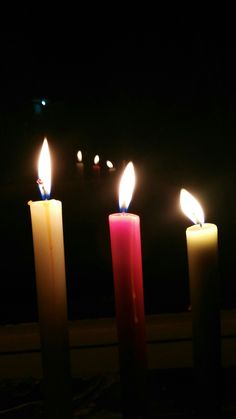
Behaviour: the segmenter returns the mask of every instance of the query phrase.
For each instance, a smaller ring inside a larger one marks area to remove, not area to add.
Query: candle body
[[[220,320],[220,288],[218,266],[218,234],[217,225],[206,223],[201,226],[197,225],[190,227],[186,230],[190,287],[190,294],[192,310],[193,359],[199,388],[199,394],[204,410],[209,406],[209,413],[215,411],[216,418],[219,411],[220,389],[221,343]]]
[[[70,377],[69,340],[68,335],[66,285],[63,230],[62,219],[62,209],[61,202],[56,200],[44,200],[46,201],[29,202],[31,215],[35,265],[39,321],[42,351],[42,362],[44,378],[45,400],[46,415],[57,418],[72,417]]]
[[[115,172],[116,170],[116,168],[112,167],[113,168],[108,168],[108,172],[111,174]]]
[[[140,220],[137,215],[125,213],[109,214],[109,221],[111,244],[114,285],[117,330],[119,343],[120,369],[124,408],[125,417],[137,417],[130,414],[135,415],[135,408],[139,414],[146,409],[146,346],[145,325],[144,302],[143,288],[142,265],[141,243],[140,234]]]
[[[101,171],[101,168],[99,164],[94,164],[93,166],[93,170],[94,176],[99,176]]]
[[[83,176],[84,172],[84,163],[82,162],[77,162],[76,165],[77,169],[77,173],[78,172],[80,176]]]

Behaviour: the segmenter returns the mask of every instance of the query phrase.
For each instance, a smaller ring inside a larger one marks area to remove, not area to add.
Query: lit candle
[[[93,170],[94,174],[96,175],[100,175],[100,166],[99,162],[100,160],[99,155],[95,155],[94,159]]]
[[[145,392],[146,388],[146,347],[145,324],[142,267],[141,243],[140,232],[140,219],[138,215],[132,214],[126,212],[132,197],[135,180],[134,168],[131,161],[127,166],[120,181],[119,196],[119,204],[121,212],[109,215],[109,222],[114,284],[117,329],[119,344],[121,387],[123,399],[123,404],[125,417],[129,418],[140,417],[145,410],[146,396]]]
[[[77,153],[77,167],[78,173],[82,176],[83,176],[84,170],[84,164],[82,160],[82,152],[80,149]]]
[[[218,258],[218,230],[216,224],[205,223],[203,210],[197,200],[186,190],[182,189],[180,195],[180,202],[182,211],[196,224],[186,229],[188,263],[192,319],[193,360],[199,387],[199,405],[205,412],[208,407],[210,413],[215,412],[214,417],[218,417],[220,389],[219,388],[220,381],[221,347],[219,285]]]
[[[106,164],[108,168],[109,173],[114,172],[116,170],[113,164],[109,159],[108,161],[107,159]]]
[[[69,345],[67,318],[67,306],[64,249],[62,214],[62,205],[60,201],[53,199],[49,199],[50,195],[51,181],[51,162],[47,139],[45,137],[39,159],[38,170],[38,174],[39,178],[38,183],[43,200],[34,202],[29,201],[31,216],[33,241],[35,265],[37,295],[42,353],[42,362],[44,379],[45,401],[45,413],[47,418],[72,418],[72,400],[71,395]]]

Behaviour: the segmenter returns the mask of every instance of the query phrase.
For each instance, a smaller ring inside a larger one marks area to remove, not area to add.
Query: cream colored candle
[[[184,213],[196,224],[186,229],[187,248],[190,289],[192,324],[193,360],[199,387],[199,395],[200,401],[199,406],[209,406],[209,412],[215,411],[216,416],[218,413],[218,408],[220,389],[219,390],[220,379],[221,353],[220,316],[218,256],[218,230],[216,224],[204,223],[204,215],[200,205],[191,194],[182,188],[180,196],[181,207]]]
[[[29,202],[30,208],[32,227],[35,267],[40,332],[41,336],[42,358],[45,400],[45,414],[47,418],[72,418],[72,401],[70,379],[69,341],[68,336],[66,285],[64,250],[63,225],[62,220],[62,205],[60,201],[53,199],[46,199],[41,201]],[[50,196],[50,178],[51,174],[49,150],[47,141],[45,138],[43,145],[39,161],[39,185],[43,198]],[[44,162],[47,165],[43,167]]]

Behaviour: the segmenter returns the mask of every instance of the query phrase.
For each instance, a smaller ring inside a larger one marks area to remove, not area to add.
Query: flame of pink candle
[[[134,167],[132,162],[129,162],[126,167],[121,178],[119,186],[119,207],[121,212],[125,212],[127,211],[131,201],[135,185],[135,176]]]

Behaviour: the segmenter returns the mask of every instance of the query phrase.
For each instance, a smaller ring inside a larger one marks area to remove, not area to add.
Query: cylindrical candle
[[[45,404],[45,418],[72,418],[72,400],[70,370],[69,339],[68,333],[67,316],[66,279],[65,270],[64,247],[62,212],[62,205],[60,201],[53,199],[39,201],[29,201],[31,217],[33,241],[35,265],[39,322],[41,341]],[[47,182],[41,178],[39,182],[41,188],[48,197],[50,193],[46,187]],[[42,152],[49,149],[45,138],[43,145]]]
[[[107,169],[108,167],[108,172],[111,173],[115,172],[116,170],[113,164],[110,160],[107,160],[106,163]]]
[[[140,235],[140,219],[138,215],[123,212],[109,215],[109,222],[111,245],[114,286],[117,330],[119,343],[120,367],[121,385],[124,415],[128,418],[135,418],[142,417],[146,412],[146,369],[147,365],[146,354],[145,318],[144,307],[143,281],[142,266],[141,240]]]
[[[193,358],[199,392],[199,404],[205,412],[209,409],[208,413],[214,412],[214,417],[218,418],[219,411],[220,391],[221,347],[220,314],[220,286],[218,266],[218,230],[216,224],[204,223],[204,214],[197,215],[197,209],[193,209],[196,202],[187,191],[181,190],[182,208],[187,215],[186,206],[192,205],[188,215],[196,224],[186,229],[188,264],[192,320]]]
[[[80,149],[77,153],[77,170],[80,176],[83,176],[84,172],[84,164],[82,160],[82,152]]]
[[[101,168],[99,162],[100,160],[99,155],[95,155],[94,160],[93,168],[93,172],[95,176],[99,176],[100,174]]]

